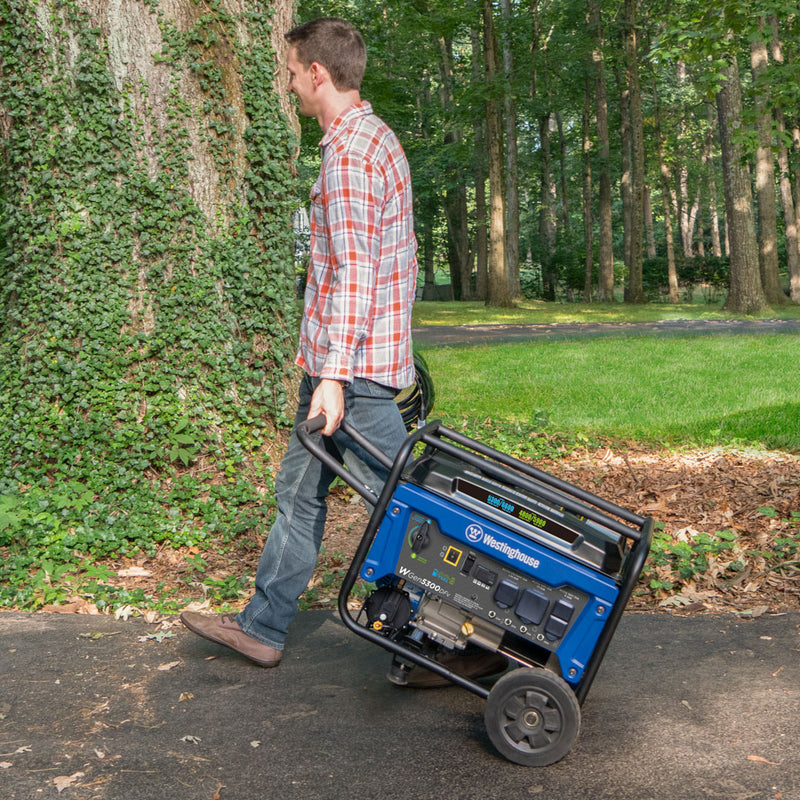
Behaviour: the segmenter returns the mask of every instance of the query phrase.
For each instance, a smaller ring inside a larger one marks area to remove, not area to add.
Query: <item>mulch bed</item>
[[[800,538],[800,504],[800,456],[776,452],[712,450],[657,451],[626,444],[625,449],[597,448],[577,451],[536,466],[640,514],[653,516],[664,528],[658,533],[662,540],[690,545],[703,535],[713,536],[722,531],[730,532],[731,550],[709,556],[705,570],[677,578],[672,565],[650,565],[637,593],[629,605],[630,609],[689,614],[728,611],[750,616],[800,610],[800,565],[797,554],[776,558],[773,547],[777,538]],[[113,582],[153,594],[173,590],[174,596],[197,607],[211,606],[204,592],[203,579],[221,580],[246,573],[254,574],[263,540],[251,533],[225,552],[202,551],[207,566],[202,574],[192,573],[188,560],[199,551],[164,547],[152,558],[143,557],[106,563],[120,576]],[[345,486],[338,486],[329,500],[329,519],[320,559],[304,607],[334,608],[338,581],[349,563],[369,519],[360,498]],[[76,607],[59,607],[48,610],[92,611],[91,604],[76,600]],[[672,589],[651,588],[650,580],[674,582]],[[246,597],[231,604],[234,609],[243,606]]]

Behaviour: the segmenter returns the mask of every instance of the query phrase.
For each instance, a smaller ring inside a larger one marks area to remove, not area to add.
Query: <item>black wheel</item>
[[[510,761],[526,766],[544,766],[557,762],[567,754],[577,738],[580,727],[580,707],[573,691],[563,679],[548,670],[522,668],[511,671],[499,679],[490,692],[486,702],[484,717],[490,739],[500,753]]]

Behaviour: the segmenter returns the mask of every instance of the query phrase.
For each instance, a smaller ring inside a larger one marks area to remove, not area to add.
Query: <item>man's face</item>
[[[316,116],[313,103],[315,91],[314,76],[314,66],[305,67],[297,58],[296,47],[291,47],[288,54],[287,67],[289,74],[288,90],[297,96],[299,103],[299,112],[305,116]]]

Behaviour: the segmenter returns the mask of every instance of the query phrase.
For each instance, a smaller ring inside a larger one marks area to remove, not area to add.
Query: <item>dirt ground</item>
[[[695,613],[729,611],[750,616],[800,609],[800,560],[790,547],[785,555],[776,555],[775,540],[800,539],[800,456],[778,453],[711,450],[657,451],[628,446],[623,451],[603,447],[575,452],[536,466],[662,524],[658,537],[678,550],[724,531],[731,549],[709,556],[702,572],[689,565],[681,576],[674,560],[659,567],[651,557],[630,609],[678,613]],[[113,582],[155,593],[158,585],[194,608],[211,608],[203,582],[254,573],[263,541],[251,534],[225,553],[203,552],[205,572],[193,573],[186,558],[196,557],[198,551],[163,548],[152,558],[143,557],[107,563],[120,576]],[[335,606],[337,588],[368,522],[368,515],[359,497],[345,486],[336,487],[329,501],[329,520],[317,569],[301,607],[322,608]],[[673,582],[673,588],[652,588],[653,580]],[[62,607],[50,610],[92,611],[79,601],[76,608]],[[249,594],[231,602],[233,608],[241,607]]]

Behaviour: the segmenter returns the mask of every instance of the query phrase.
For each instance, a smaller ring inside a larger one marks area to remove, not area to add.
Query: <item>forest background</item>
[[[738,313],[761,313],[769,306],[800,301],[797,228],[800,209],[797,34],[797,8],[783,2],[689,2],[480,0],[363,3],[344,0],[331,3],[300,3],[304,19],[325,13],[350,17],[364,32],[370,54],[363,92],[401,135],[413,167],[426,297],[436,298],[435,272],[446,265],[454,299],[484,299],[491,305],[507,305],[524,293],[546,298],[614,301],[616,285],[633,304],[660,298],[674,303],[698,284],[729,289],[727,308]],[[317,135],[312,125],[305,128],[305,155],[313,157]],[[308,179],[315,171],[310,162],[302,175]]]
[[[290,419],[297,312],[296,282],[306,266],[301,212],[318,165],[316,122],[299,126],[286,89],[284,32],[296,18],[340,13],[361,27],[370,53],[363,94],[398,133],[413,165],[423,298],[450,296],[507,308],[523,297],[607,305],[622,297],[630,308],[650,300],[674,304],[696,295],[723,302],[731,314],[760,314],[799,301],[797,224],[800,196],[796,7],[780,2],[491,2],[487,0],[300,3],[244,0],[1,0],[0,5],[0,304],[0,604],[40,609],[75,597],[92,610],[169,604],[188,587],[233,602],[248,591],[238,559],[252,561],[270,524],[272,478]],[[756,509],[762,540],[744,543],[715,576],[723,580],[746,552],[796,553],[796,525],[782,488]],[[726,536],[688,541],[672,542],[659,589],[682,564],[691,578],[731,544]],[[573,445],[545,434],[530,452],[567,453]]]

